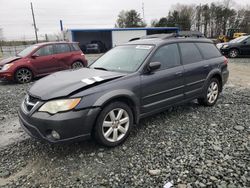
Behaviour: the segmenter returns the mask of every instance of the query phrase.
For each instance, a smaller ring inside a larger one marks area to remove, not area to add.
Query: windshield
[[[239,43],[246,39],[247,38],[249,37],[247,36],[243,36],[238,38],[237,38],[230,41],[229,43]]]
[[[101,57],[90,66],[90,68],[94,68],[98,69],[114,71],[121,72],[134,72],[138,69],[152,49],[153,49],[153,46],[149,45],[129,45],[127,46],[120,46],[116,47],[109,51]]]
[[[33,45],[31,46],[30,46],[26,48],[17,54],[17,56],[24,57],[28,55],[34,50],[39,47],[37,46],[39,45]]]

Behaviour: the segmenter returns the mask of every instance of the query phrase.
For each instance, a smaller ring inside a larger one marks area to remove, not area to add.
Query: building
[[[176,33],[180,30],[179,29],[178,27],[157,27],[153,28],[124,28],[102,29],[71,29],[67,30],[67,34],[66,35],[68,40],[71,41],[79,42],[81,44],[79,45],[84,45],[88,44],[92,41],[100,41],[105,44],[106,48],[110,49],[115,46],[125,43],[131,40],[132,39],[139,38],[143,36],[154,34],[167,33]]]

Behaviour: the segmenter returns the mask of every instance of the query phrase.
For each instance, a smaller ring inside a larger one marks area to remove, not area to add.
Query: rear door
[[[69,44],[65,44],[67,43],[63,44],[55,44],[54,47],[55,55],[55,59],[57,62],[57,66],[56,71],[63,70],[71,68],[72,61],[73,57],[72,59],[73,53],[71,51]]]
[[[151,73],[145,73],[141,75],[141,90],[142,94],[141,101],[141,113],[144,114],[156,111],[174,103],[178,102],[182,100],[184,95],[183,92],[184,84],[183,75],[184,69],[180,62],[180,57],[177,44],[169,44],[159,48],[155,53],[150,60],[150,62],[161,62],[161,68]]]
[[[56,62],[55,63],[55,58],[53,55],[54,51],[53,50],[53,46],[51,45],[47,45],[39,48],[34,54],[36,56],[32,56],[30,59],[30,62],[38,74],[45,74],[50,73],[54,71],[54,67]]]
[[[187,43],[179,43],[179,45],[181,53],[182,61],[184,68],[184,76],[185,88],[184,90],[185,98],[193,98],[200,95],[205,81],[207,76],[211,69],[211,67],[209,63],[209,61],[203,60],[203,57],[200,51],[195,43],[189,42],[185,42]]]

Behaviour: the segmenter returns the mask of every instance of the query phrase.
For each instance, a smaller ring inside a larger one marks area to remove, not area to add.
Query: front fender
[[[94,106],[102,106],[109,102],[110,101],[116,98],[123,97],[125,97],[129,99],[137,106],[139,105],[139,100],[137,96],[132,92],[128,90],[124,89],[118,89],[120,90],[115,90],[107,93],[103,95],[95,102]]]

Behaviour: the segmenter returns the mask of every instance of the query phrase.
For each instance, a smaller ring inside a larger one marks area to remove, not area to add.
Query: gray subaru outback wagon
[[[53,143],[60,143],[83,140],[88,138],[93,137],[101,144],[107,146],[115,146],[123,142],[127,137],[133,125],[138,124],[140,119],[162,111],[171,106],[192,100],[197,99],[200,104],[208,106],[213,106],[216,102],[222,89],[228,78],[229,74],[227,67],[227,60],[218,50],[210,40],[203,38],[184,38],[173,35],[162,35],[159,37],[153,37],[136,40],[114,48],[102,56],[87,68],[58,72],[39,80],[31,87],[23,101],[19,110],[19,116],[22,127],[32,136]]]

